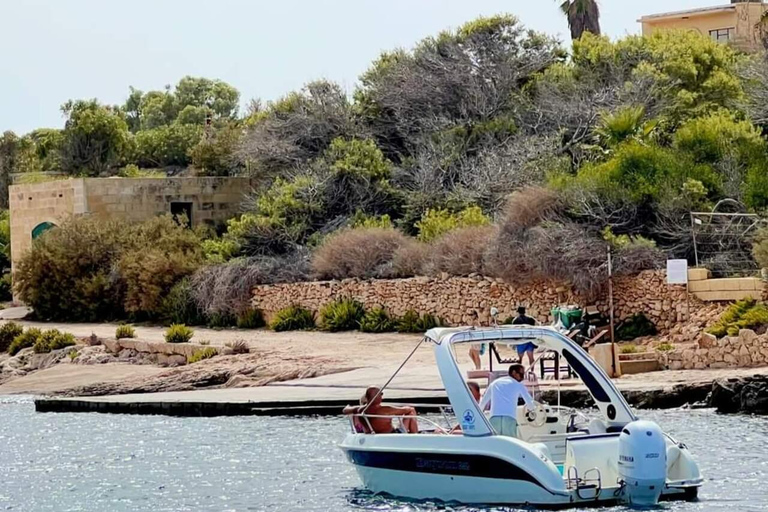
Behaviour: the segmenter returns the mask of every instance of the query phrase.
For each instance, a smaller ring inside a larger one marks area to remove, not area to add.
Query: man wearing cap
[[[530,341],[525,343],[517,346],[517,350],[520,361],[522,363],[523,354],[527,354],[528,356],[529,366],[534,364],[534,350],[538,347]],[[520,305],[517,309],[518,316],[512,321],[512,325],[528,325],[535,326],[536,324],[534,319],[526,315],[526,308]]]

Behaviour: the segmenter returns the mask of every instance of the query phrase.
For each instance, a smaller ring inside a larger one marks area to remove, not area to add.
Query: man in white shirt
[[[527,409],[533,412],[534,402],[526,387],[522,382],[525,370],[522,364],[512,364],[509,369],[509,377],[498,378],[490,384],[482,398],[480,405],[481,410],[485,410],[490,404],[490,422],[497,434],[513,437],[517,437],[517,422],[516,417],[519,398],[523,398]]]

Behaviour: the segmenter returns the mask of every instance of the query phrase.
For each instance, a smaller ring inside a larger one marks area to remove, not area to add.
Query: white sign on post
[[[673,260],[667,260],[667,284],[688,284],[688,263],[686,259],[675,259]]]

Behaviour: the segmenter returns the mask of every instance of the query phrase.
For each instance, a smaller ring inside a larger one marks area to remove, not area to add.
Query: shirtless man
[[[346,406],[342,412],[347,415],[358,415],[362,414],[376,416],[409,416],[402,418],[402,423],[407,433],[419,433],[416,417],[416,410],[412,407],[398,407],[382,405],[383,394],[378,387],[372,386],[367,388],[359,406]],[[369,417],[365,418],[361,417],[358,418],[363,426],[366,433],[369,429],[369,425],[373,429],[373,433],[381,434],[394,433],[399,432],[393,427],[392,419],[383,417]]]

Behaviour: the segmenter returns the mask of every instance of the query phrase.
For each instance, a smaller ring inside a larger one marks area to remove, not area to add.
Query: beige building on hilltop
[[[643,16],[638,22],[642,24],[642,34],[647,35],[660,30],[693,30],[720,42],[732,44],[739,49],[746,51],[757,51],[763,48],[763,42],[766,36],[765,16],[768,11],[768,5],[761,0],[732,0],[730,4]]]
[[[19,259],[30,247],[34,238],[72,216],[85,215],[95,215],[107,219],[123,219],[131,221],[142,221],[154,216],[167,213],[177,215],[184,214],[190,219],[193,226],[204,224],[215,226],[236,215],[244,198],[253,189],[250,178],[204,177],[200,178],[85,178],[51,181],[37,184],[11,185],[9,191],[11,234],[11,256],[14,269]]]

